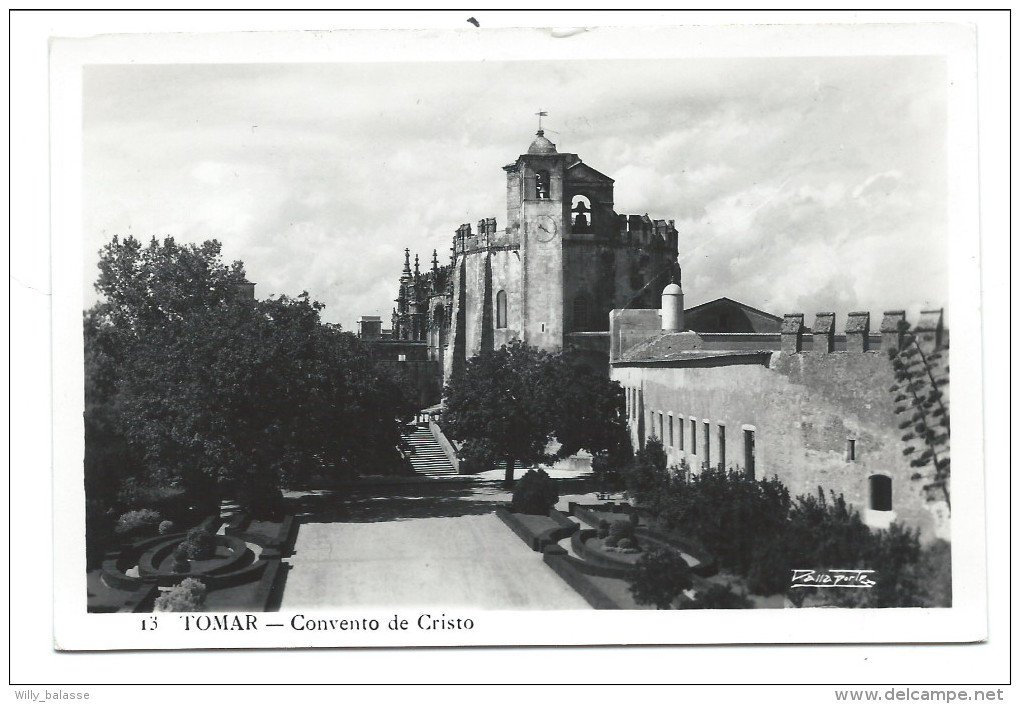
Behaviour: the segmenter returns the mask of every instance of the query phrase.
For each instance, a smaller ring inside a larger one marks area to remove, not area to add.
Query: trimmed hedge
[[[535,551],[540,553],[547,545],[552,545],[574,533],[580,526],[556,510],[550,511],[547,517],[552,526],[539,531],[535,530],[513,513],[502,507],[497,507],[496,512],[497,516],[519,537]]]

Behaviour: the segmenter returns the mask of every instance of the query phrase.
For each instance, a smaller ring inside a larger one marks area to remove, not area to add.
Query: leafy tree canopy
[[[218,242],[182,246],[169,239],[143,246],[131,237],[121,241],[116,238],[101,251],[100,276],[96,285],[104,300],[86,313],[86,470],[94,475],[117,474],[102,462],[111,460],[109,447],[120,447],[137,464],[133,470],[161,484],[215,492],[219,483],[243,489],[271,490],[286,482],[316,474],[390,471],[399,464],[399,392],[377,372],[366,350],[354,336],[319,320],[320,306],[306,294],[255,301],[239,295],[238,284],[244,280],[243,264],[223,265]]]
[[[626,445],[623,393],[618,384],[586,370],[574,367],[562,354],[553,354],[515,341],[506,346],[470,359],[463,370],[448,382],[443,416],[444,432],[458,441],[485,441],[495,454],[506,462],[505,484],[512,485],[515,464],[547,463],[558,457],[568,456],[581,449],[596,452],[618,451]],[[555,439],[562,444],[559,452],[551,457],[546,450]]]

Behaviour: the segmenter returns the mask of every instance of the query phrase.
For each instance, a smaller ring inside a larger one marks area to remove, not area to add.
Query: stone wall
[[[695,469],[707,461],[714,467],[722,460],[728,468],[746,468],[745,445],[753,432],[753,461],[755,477],[777,476],[795,495],[816,493],[819,486],[839,493],[860,510],[868,525],[883,527],[894,519],[922,529],[923,538],[948,537],[948,522],[943,505],[927,501],[920,480],[911,479],[916,472],[905,455],[889,388],[894,380],[890,363],[885,352],[779,353],[763,356],[769,363],[720,363],[716,366],[657,367],[653,366],[615,366],[611,375],[625,387],[635,446],[649,436],[662,438],[671,466],[684,460]],[[892,511],[871,511],[871,484],[874,474],[889,477],[892,484]]]

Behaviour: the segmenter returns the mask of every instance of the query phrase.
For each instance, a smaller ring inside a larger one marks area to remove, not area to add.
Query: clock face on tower
[[[549,242],[557,236],[558,232],[558,224],[555,218],[549,215],[542,215],[537,220],[535,237],[538,242]]]

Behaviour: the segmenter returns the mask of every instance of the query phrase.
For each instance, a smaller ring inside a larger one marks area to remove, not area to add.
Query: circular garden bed
[[[118,588],[131,588],[140,583],[154,583],[160,586],[171,586],[186,577],[197,577],[209,586],[227,586],[258,579],[265,565],[243,539],[226,535],[212,535],[213,546],[212,555],[204,559],[188,559],[186,569],[181,569],[174,557],[174,552],[187,538],[187,534],[183,533],[141,541],[106,559],[103,564],[102,577],[109,585]]]

